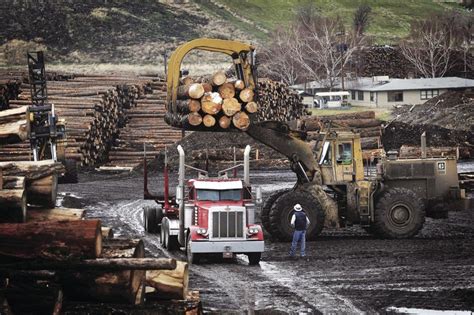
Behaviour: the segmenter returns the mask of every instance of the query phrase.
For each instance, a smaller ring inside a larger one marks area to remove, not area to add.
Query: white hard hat
[[[294,209],[296,211],[302,211],[302,206],[299,204],[295,204]]]

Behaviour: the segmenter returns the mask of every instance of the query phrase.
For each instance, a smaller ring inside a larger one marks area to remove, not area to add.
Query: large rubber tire
[[[298,203],[303,207],[310,221],[310,225],[308,226],[306,235],[308,240],[314,240],[321,232],[324,226],[325,213],[316,197],[304,190],[295,190],[282,194],[274,203],[270,212],[270,234],[277,239],[283,241],[292,241],[293,231],[294,231],[290,224],[292,214],[294,205]]]
[[[191,239],[191,235],[188,235],[186,245],[186,250],[187,260],[188,264],[199,264],[200,258],[200,254],[195,253],[191,253],[190,246]]]
[[[63,163],[65,167],[65,173],[60,179],[60,183],[78,183],[78,170],[77,161],[73,159],[66,159]]]
[[[283,189],[285,190],[280,190],[274,193],[269,197],[266,200],[262,208],[260,216],[262,224],[262,225],[267,232],[269,232],[271,224],[270,223],[270,214],[271,208],[276,200],[277,199],[283,194],[289,191],[289,189]]]
[[[169,250],[176,250],[180,248],[178,240],[178,236],[174,235],[168,235],[168,239],[167,248]]]
[[[156,215],[157,212],[156,212],[154,207],[146,206],[144,208],[143,206],[144,220],[144,228],[146,232],[151,233],[157,233],[158,231],[158,223]]]
[[[425,221],[425,211],[423,203],[416,193],[406,188],[393,188],[383,193],[378,200],[375,207],[374,222],[373,228],[375,233],[379,236],[385,238],[399,239],[412,237],[418,233],[422,228]]]
[[[249,262],[249,265],[258,265],[261,259],[261,253],[259,252],[252,252],[254,253],[249,253],[247,254]]]

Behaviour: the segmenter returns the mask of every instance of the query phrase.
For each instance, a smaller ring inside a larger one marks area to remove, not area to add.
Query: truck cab
[[[216,179],[204,178],[202,179],[193,179],[188,181],[188,197],[185,201],[185,228],[188,234],[187,249],[188,261],[191,257],[195,262],[202,254],[211,253],[222,253],[223,257],[229,258],[236,254],[240,253],[248,255],[250,264],[257,264],[264,249],[263,232],[261,226],[255,224],[255,214],[256,206],[251,197],[249,187],[245,186],[242,180],[221,178]]]

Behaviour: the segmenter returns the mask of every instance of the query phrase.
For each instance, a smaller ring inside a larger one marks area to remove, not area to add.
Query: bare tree
[[[408,39],[404,40],[400,44],[401,51],[404,56],[416,69],[424,77],[443,77],[453,64],[452,56],[454,51],[459,44],[459,37],[455,21],[452,16],[446,14],[443,16],[433,16],[426,20],[422,21],[416,21],[412,23],[411,33]]]
[[[368,27],[370,20],[371,7],[367,5],[360,5],[354,14],[353,21],[353,26],[355,34],[359,36],[362,36]]]
[[[354,52],[362,43],[365,37],[361,36],[354,36],[354,34],[346,31],[340,18],[334,18],[324,17],[313,11],[314,14],[307,14],[311,11],[305,11],[305,14],[298,17],[297,23],[291,28],[295,42],[292,48],[294,57],[305,71],[308,79],[317,81],[323,86],[330,89],[334,88],[344,68],[348,63]]]
[[[268,48],[264,48],[262,55],[263,55],[262,71],[269,77],[278,79],[289,85],[295,85],[302,77],[302,73],[300,65],[293,57],[291,48],[294,44],[294,40],[288,30],[280,28],[272,33],[272,40]]]

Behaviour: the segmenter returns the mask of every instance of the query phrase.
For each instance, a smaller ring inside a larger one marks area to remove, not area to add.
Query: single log
[[[3,124],[17,121],[19,118],[24,119],[28,118],[26,116],[28,110],[28,106],[22,106],[17,108],[0,111],[0,124]]]
[[[213,86],[209,83],[202,83],[202,85],[204,89],[205,93],[209,93],[213,91]]]
[[[34,222],[19,224],[8,223],[0,224],[0,257],[6,257],[22,259],[38,259],[61,260],[75,258],[95,258],[99,256],[102,250],[102,240],[99,220],[80,220],[76,221],[63,221],[41,222]],[[49,268],[41,268],[35,270],[47,269]]]
[[[223,101],[219,93],[214,92],[212,93],[205,93],[201,100],[201,107],[203,112],[211,115],[215,115],[216,114],[221,110],[222,106],[222,101]]]
[[[204,93],[204,87],[199,83],[193,83],[189,85],[178,86],[177,95],[179,99],[184,99],[191,98],[198,99],[202,97]]]
[[[28,222],[35,222],[52,221],[75,220],[79,220],[83,219],[85,210],[81,209],[63,208],[43,209],[39,209],[30,208],[28,211]]]
[[[3,189],[25,189],[25,177],[21,176],[5,176],[3,179]]]
[[[61,283],[64,289],[65,294],[70,300],[83,301],[112,302],[133,304],[137,301],[142,301],[140,296],[137,300],[137,296],[144,281],[145,274],[145,270],[118,270],[113,272],[88,271],[86,272],[74,272],[65,274],[61,279]],[[145,251],[143,241],[137,239],[133,240],[123,239],[111,239],[104,242],[102,257],[109,259],[139,259],[144,257]]]
[[[242,112],[237,112],[232,118],[233,125],[237,128],[241,130],[245,130],[249,127],[250,123],[250,119],[248,115],[246,113]]]
[[[203,122],[204,126],[209,127],[211,127],[215,125],[216,124],[216,120],[213,116],[209,115],[205,115],[203,118]]]
[[[29,204],[50,207],[54,207],[56,203],[57,191],[58,176],[55,174],[53,174],[42,178],[29,181],[26,188],[27,194],[27,200]]]
[[[180,79],[180,84],[183,85],[189,85],[193,83],[194,83],[194,79],[191,77],[187,76]]]
[[[25,176],[27,181],[38,179],[49,176],[53,174],[64,173],[64,167],[62,163],[51,160],[43,160],[41,161],[30,161],[8,162],[0,162],[0,167],[4,170],[3,174],[13,176]]]
[[[224,114],[228,116],[232,116],[241,110],[241,105],[237,99],[232,97],[233,98],[230,98],[224,99],[222,107],[222,112],[223,110]]]
[[[225,83],[219,87],[218,91],[220,95],[223,99],[227,99],[232,98],[235,96],[235,89],[234,84],[230,83]]]
[[[195,126],[197,126],[201,124],[203,120],[202,116],[198,113],[197,112],[193,112],[189,114],[187,118],[190,125]]]
[[[9,144],[21,142],[28,138],[28,122],[25,118],[14,122],[6,123],[0,125],[0,144]]]
[[[360,112],[350,113],[331,115],[319,115],[311,116],[304,119],[312,119],[312,117],[316,117],[317,119],[324,120],[341,120],[362,119],[375,119],[375,112],[373,111],[362,111]]]
[[[26,222],[27,206],[26,192],[24,188],[18,189],[8,189],[0,190],[0,222]],[[1,239],[0,241],[0,247],[1,245]],[[1,230],[0,233],[1,236]]]
[[[226,75],[224,71],[219,71],[215,73],[214,73],[211,80],[212,85],[216,86],[220,86],[224,84],[225,83],[227,79]]]
[[[223,116],[219,118],[219,125],[222,129],[226,129],[230,127],[231,123],[231,119],[230,118],[226,116]]]
[[[254,100],[254,91],[250,88],[245,88],[239,93],[239,97],[241,101],[246,103],[251,102]]]
[[[146,279],[145,283],[146,285],[155,289],[154,295],[156,295],[156,298],[161,300],[172,299],[184,300],[188,293],[189,274],[188,269],[188,263],[178,261],[175,270],[148,270],[146,273]]]
[[[234,83],[234,88],[238,90],[243,90],[245,88],[245,84],[244,81],[240,80],[236,80]]]
[[[377,119],[351,119],[349,120],[337,120],[333,121],[333,126],[343,126],[360,128],[373,127],[381,126],[382,123],[383,122]]]
[[[177,104],[177,108],[179,112],[183,113],[196,112],[200,110],[201,108],[201,104],[199,100],[193,99],[189,99],[187,100],[178,100],[176,104]],[[133,113],[136,114],[136,111]]]
[[[258,106],[256,102],[250,102],[246,104],[245,109],[247,112],[253,114],[251,113],[256,113],[258,110]]]

